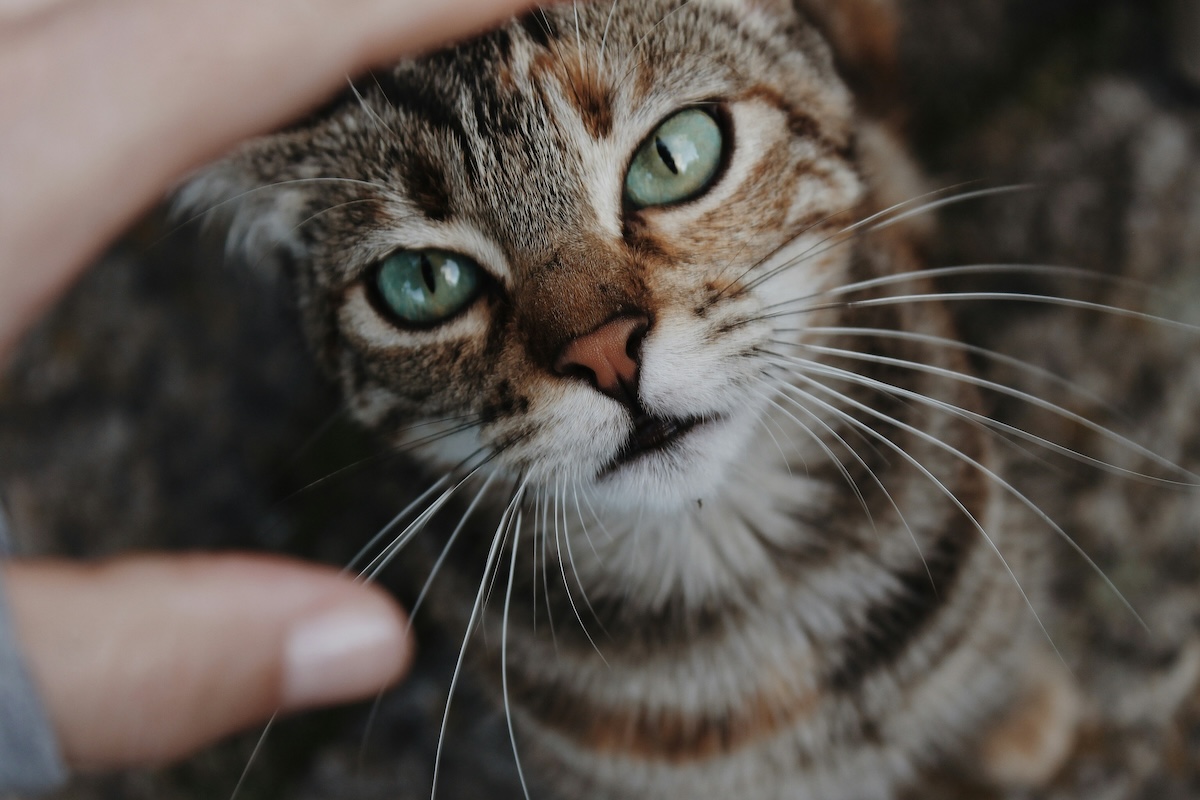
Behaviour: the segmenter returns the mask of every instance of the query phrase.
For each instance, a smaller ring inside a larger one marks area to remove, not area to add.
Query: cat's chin
[[[728,471],[740,458],[752,436],[753,420],[740,417],[688,418],[674,421],[651,434],[644,448],[623,450],[598,473],[590,492],[597,511],[601,510],[622,515],[675,514],[722,495],[728,483]]]

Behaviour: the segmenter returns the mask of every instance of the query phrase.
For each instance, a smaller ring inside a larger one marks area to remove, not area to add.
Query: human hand
[[[184,173],[219,155],[240,139],[282,124],[320,101],[351,75],[377,62],[428,49],[489,24],[528,4],[528,0],[210,0],[195,2],[152,0],[0,0],[0,241],[0,355],[9,349],[17,336],[112,238]]]
[[[182,756],[221,737],[281,712],[348,701],[378,692],[396,680],[407,666],[411,650],[404,615],[382,590],[353,583],[327,568],[259,556],[140,556],[89,566],[61,562],[7,563],[2,569],[10,616],[68,765],[87,770],[162,763]]]
[[[491,23],[527,4],[521,0],[217,0],[174,2],[159,0],[0,0],[0,251],[0,365],[20,334],[106,244],[184,174],[247,136],[280,125],[320,101],[350,75],[376,62],[427,49]],[[367,696],[401,675],[410,652],[402,613],[386,595],[317,567],[246,557],[191,557],[130,558],[97,566],[15,563],[4,566],[5,591],[24,652],[72,767],[104,768],[169,760],[275,712]]]

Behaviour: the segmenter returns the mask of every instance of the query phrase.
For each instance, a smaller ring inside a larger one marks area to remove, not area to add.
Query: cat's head
[[[539,11],[459,47],[373,73],[307,122],[250,143],[188,185],[184,203],[228,212],[232,241],[256,261],[280,253],[291,266],[311,341],[337,376],[358,419],[399,443],[429,439],[417,451],[442,467],[494,457],[488,466],[542,485],[581,485],[593,501],[671,510],[714,492],[750,450],[770,447],[766,426],[768,354],[803,321],[773,318],[772,308],[845,280],[847,251],[820,243],[843,226],[864,192],[855,158],[856,124],[851,100],[820,34],[787,3],[770,0],[628,0],[616,3],[566,4]]]

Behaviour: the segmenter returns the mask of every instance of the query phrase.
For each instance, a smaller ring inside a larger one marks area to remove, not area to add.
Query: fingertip
[[[376,693],[390,686],[406,672],[411,661],[412,648],[406,617],[393,602],[376,592],[363,592],[352,600],[329,609],[324,609],[295,621],[288,631],[283,648],[280,695],[281,709],[290,711],[351,701]]]

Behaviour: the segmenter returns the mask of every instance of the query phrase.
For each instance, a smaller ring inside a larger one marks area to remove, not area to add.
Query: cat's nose
[[[568,342],[561,350],[554,364],[555,373],[566,376],[575,375],[589,379],[598,391],[632,407],[637,406],[636,391],[640,361],[640,345],[650,324],[648,318],[642,315],[623,315],[610,320],[592,331]]]

